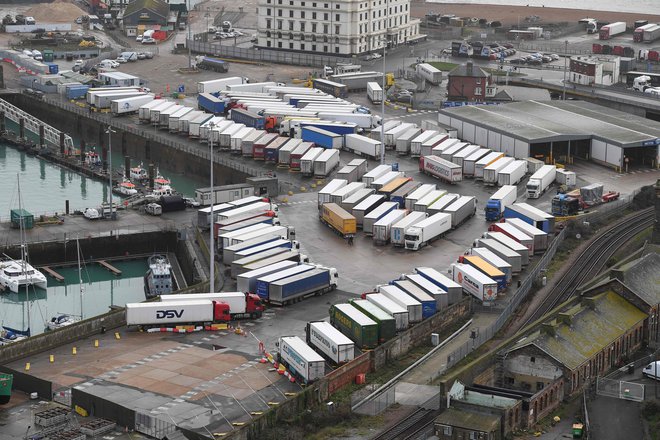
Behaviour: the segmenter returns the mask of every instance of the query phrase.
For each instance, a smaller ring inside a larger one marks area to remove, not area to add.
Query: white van
[[[651,379],[660,380],[660,361],[655,361],[647,365],[643,370],[643,375]]]

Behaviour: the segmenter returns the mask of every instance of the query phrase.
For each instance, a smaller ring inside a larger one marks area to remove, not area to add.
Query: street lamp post
[[[214,279],[214,252],[215,248],[214,237],[214,217],[213,210],[215,198],[214,195],[214,167],[213,132],[215,125],[212,121],[209,126],[210,163],[210,191],[211,197],[210,234],[209,250],[210,268],[210,273],[209,288],[211,293],[214,293],[215,286]]]
[[[113,130],[111,126],[108,126],[107,130],[104,132],[108,134],[108,164],[109,186],[109,192],[108,190],[109,198],[109,204],[111,216],[112,219],[115,219],[115,213],[113,209],[112,186],[112,172],[111,139],[112,133],[117,132]]]
[[[567,64],[567,57],[568,55],[567,50],[568,42],[566,39],[564,43],[565,44],[564,61],[563,83],[563,85],[562,99],[566,101],[566,84]]]
[[[382,86],[382,90],[383,96],[381,102],[381,148],[380,163],[384,165],[384,160],[385,142],[384,144],[385,136],[385,131],[384,127],[385,117],[385,110],[386,88],[386,66],[385,61],[387,42],[386,37],[383,41],[383,69]]]

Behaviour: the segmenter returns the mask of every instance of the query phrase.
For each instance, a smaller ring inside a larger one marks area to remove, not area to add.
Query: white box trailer
[[[511,238],[527,248],[530,256],[534,255],[534,238],[526,234],[520,229],[515,226],[511,223],[507,222],[499,222],[492,224],[488,229],[493,232],[500,232]]]
[[[493,232],[489,231],[484,234],[484,237],[494,239],[517,253],[521,255],[521,263],[524,267],[529,264],[530,256],[528,247],[516,241],[505,234],[501,232]]]
[[[352,160],[346,165],[349,166],[353,166],[357,167],[358,171],[358,176],[357,180],[361,180],[363,176],[367,173],[368,165],[367,159],[357,158]]]
[[[448,139],[448,135],[445,133],[440,133],[435,136],[425,141],[421,144],[420,151],[420,156],[429,156],[434,154],[433,151],[440,146],[444,144],[445,145],[451,144],[452,145],[459,141],[456,139]],[[442,149],[437,150],[442,152]]]
[[[373,224],[373,240],[376,245],[383,245],[389,243],[391,236],[391,230],[393,225],[403,219],[406,215],[406,211],[402,209],[396,209],[391,211]]]
[[[457,228],[476,213],[476,198],[473,196],[461,196],[454,202],[445,208],[442,211],[451,215],[451,221],[452,229]]]
[[[125,307],[126,313],[126,323],[128,326],[137,325],[155,325],[160,324],[167,325],[189,323],[210,323],[214,321],[214,308],[212,302],[208,300],[192,300],[184,303],[180,302],[159,302],[137,303],[127,303]]]
[[[511,265],[512,274],[520,273],[522,269],[522,259],[521,255],[494,239],[487,239],[481,238],[476,240],[473,247],[485,247],[491,251]]]
[[[386,133],[390,130],[402,124],[402,121],[393,119],[383,122],[383,127],[379,130],[372,132],[372,136],[376,139],[380,141],[384,141],[381,138],[382,132]]]
[[[133,97],[144,96],[148,96],[147,92],[139,91],[123,91],[125,92],[120,92],[105,94],[96,94],[94,97],[94,106],[97,110],[100,109],[109,109],[112,105],[112,101],[117,100]]]
[[[297,242],[285,239],[268,237],[256,242],[245,242],[224,248],[222,253],[223,261],[222,261],[225,266],[230,266],[235,261],[271,249],[277,248],[294,249],[298,249],[299,245]]]
[[[333,149],[326,149],[314,160],[313,165],[313,173],[314,177],[319,178],[324,178],[328,176],[339,164],[340,156],[339,150]]]
[[[511,157],[503,157],[491,164],[485,167],[483,171],[483,180],[484,184],[489,185],[496,185],[498,182],[498,173],[516,160]]]
[[[556,175],[556,166],[552,165],[544,165],[530,177],[527,183],[527,193],[529,198],[539,198],[547,189],[555,179]]]
[[[383,202],[378,206],[363,217],[362,226],[363,232],[367,235],[373,235],[373,227],[376,222],[385,216],[392,211],[398,209],[398,204],[395,202]]]
[[[290,239],[290,231],[289,227],[283,226],[276,226],[263,223],[267,226],[264,228],[260,228],[251,232],[247,232],[236,236],[223,239],[223,243],[225,243],[227,247],[235,244],[249,241],[257,238],[270,237],[286,239]],[[263,224],[258,224],[257,226]]]
[[[138,119],[140,123],[150,122],[150,112],[152,108],[159,106],[164,105],[164,103],[170,102],[170,101],[159,99],[154,99],[154,100],[145,104],[141,105],[138,111]],[[173,101],[170,105],[174,105]]]
[[[225,248],[244,241],[244,240],[239,241],[235,243],[230,242],[233,238],[238,237],[252,233],[252,232],[272,227],[273,226],[265,223],[256,223],[245,227],[218,235],[218,240],[220,247]]]
[[[479,159],[475,164],[473,177],[476,179],[483,179],[484,173],[484,169],[488,166],[494,163],[504,157],[504,153],[500,152],[492,152]]]
[[[204,112],[204,114],[197,117],[189,122],[188,131],[188,136],[194,139],[199,137],[201,128],[204,124],[208,123],[213,120],[220,120],[225,118],[213,116],[212,114]]]
[[[219,132],[218,137],[218,143],[217,145],[221,148],[226,150],[231,148],[231,142],[232,136],[240,131],[245,128],[249,128],[242,124],[238,124],[234,123],[225,128],[223,131]]]
[[[423,197],[432,191],[437,189],[435,184],[423,184],[411,193],[406,196],[405,203],[405,209],[412,211],[416,202]]]
[[[302,144],[302,139],[292,139],[279,149],[278,154],[278,167],[289,167],[290,161],[290,156],[292,152]]]
[[[431,84],[435,85],[439,85],[442,81],[442,71],[427,63],[421,63],[416,65],[416,71],[417,75],[423,79]]]
[[[294,376],[298,378],[305,384],[311,383],[325,376],[325,360],[302,340],[296,336],[290,337],[281,337],[279,341],[279,360]]]
[[[348,212],[351,213],[356,206],[368,197],[374,194],[376,190],[369,188],[360,189],[346,198],[342,203],[341,201],[341,207]]]
[[[477,162],[491,152],[491,150],[486,148],[480,148],[468,156],[463,160],[463,171],[464,177],[470,178],[474,177],[475,171],[475,166]]]
[[[427,214],[423,212],[413,211],[391,226],[390,235],[390,241],[394,246],[403,247],[405,244],[405,235],[409,228],[417,224],[426,218],[427,218]]]
[[[382,142],[357,134],[347,134],[345,137],[344,149],[359,155],[367,156],[375,159],[381,156]]]
[[[212,140],[214,147],[218,147],[220,144],[220,135],[226,130],[236,125],[233,121],[229,120],[219,121],[213,128],[209,128],[207,132],[207,137],[201,140],[208,143]]]
[[[444,290],[448,296],[448,302],[450,305],[460,301],[462,294],[462,286],[454,281],[450,278],[435,269],[428,267],[416,267],[415,272]]]
[[[416,251],[420,249],[432,241],[442,236],[452,228],[452,215],[445,213],[438,213],[427,218],[409,228],[405,235],[405,249]]]
[[[313,147],[303,155],[300,160],[300,164],[301,174],[304,176],[312,176],[314,172],[314,162],[326,149],[319,147]]]
[[[458,142],[447,148],[442,150],[440,154],[440,157],[446,160],[455,163],[457,162],[453,162],[453,157],[464,149],[470,145],[470,144],[463,142]],[[462,169],[462,164],[456,164],[461,166]],[[436,154],[435,152],[432,154]]]
[[[244,77],[229,77],[220,79],[198,82],[197,87],[199,94],[204,93],[213,93],[220,92],[226,89],[228,85],[234,85],[243,84],[245,79]]]
[[[182,107],[176,112],[170,115],[168,121],[168,125],[167,127],[170,132],[173,133],[177,132],[179,128],[179,122],[181,118],[194,111],[194,108],[190,107]]]
[[[477,151],[481,149],[481,147],[477,145],[467,145],[459,151],[452,156],[451,161],[464,168],[464,163],[465,159]]]
[[[497,282],[493,280],[475,268],[467,264],[455,263],[451,265],[453,280],[461,285],[466,293],[471,295],[484,302],[494,301],[497,297]]]
[[[342,108],[338,111],[326,106],[318,106],[320,107],[310,109],[310,111],[318,111],[318,117],[322,119],[337,122],[342,122],[356,124],[359,128],[368,130],[376,128],[380,125],[381,119],[378,115],[355,113],[349,108],[345,112]]]
[[[190,136],[191,137],[199,139],[200,142],[207,142],[212,125],[216,125],[226,121],[225,117],[218,116],[214,116],[198,126],[191,125]]]
[[[403,172],[397,171],[390,171],[375,180],[371,183],[370,187],[374,188],[377,191],[395,179],[401,177],[405,177]]]
[[[232,154],[242,154],[242,146],[243,140],[247,138],[250,134],[258,131],[252,127],[243,126],[240,130],[231,135],[230,143],[231,141],[230,150]]]
[[[534,253],[543,253],[547,249],[548,245],[548,234],[542,230],[518,218],[507,218],[505,222],[511,224],[520,230],[527,235],[533,238],[534,242]]]
[[[489,249],[484,247],[476,247],[470,249],[471,255],[479,256],[487,262],[495,267],[501,271],[506,275],[507,283],[510,285],[513,274],[512,265],[506,261]]]
[[[433,298],[436,300],[436,311],[442,310],[448,307],[449,303],[449,296],[446,291],[421,275],[417,274],[405,274],[404,279],[413,283]],[[463,289],[459,286],[461,290]]]
[[[422,133],[422,129],[416,126],[409,129],[399,137],[397,138],[396,143],[396,151],[398,155],[406,155],[410,153],[411,146],[412,140],[418,137]]]
[[[167,121],[166,117],[169,118],[169,115],[177,111],[181,108],[183,108],[183,106],[176,104],[163,108],[157,107],[151,110],[151,124],[158,127],[165,126],[162,121]]]
[[[346,165],[337,171],[336,177],[346,180],[350,182],[355,182],[359,180],[358,176],[358,167],[354,166]]]
[[[429,216],[442,212],[446,208],[459,199],[460,195],[453,193],[447,193],[441,197],[432,204],[428,206],[426,212]]]
[[[497,182],[498,186],[511,185],[516,185],[522,180],[525,175],[527,171],[527,162],[524,160],[515,160],[508,165],[499,172]]]
[[[416,201],[413,206],[414,211],[426,212],[429,206],[436,202],[439,198],[447,194],[447,191],[434,189]]]
[[[329,196],[329,201],[338,205],[341,205],[342,202],[355,193],[360,190],[366,188],[366,184],[363,182],[352,182],[338,189]]]
[[[356,225],[358,228],[362,228],[364,219],[365,216],[380,205],[385,201],[385,197],[382,195],[374,194],[369,196],[355,206],[352,211],[352,215],[356,218]]]
[[[371,293],[366,295],[366,299],[393,317],[395,320],[396,331],[401,331],[407,329],[409,325],[409,317],[408,310],[390,299],[381,293]]]
[[[138,112],[141,107],[151,102],[155,101],[154,94],[147,94],[125,98],[116,99],[111,102],[111,110],[114,116],[125,114],[134,113]]]
[[[227,84],[225,89],[232,92],[255,92],[259,93],[263,91],[264,87],[272,86],[276,86],[278,84],[274,82],[256,82],[258,83],[234,84]]]
[[[249,133],[243,138],[242,137],[240,154],[245,157],[253,157],[254,144],[260,139],[268,133],[264,130],[256,130]],[[235,153],[238,154],[238,152]]]
[[[411,140],[410,147],[410,155],[413,157],[419,157],[421,154],[421,148],[422,144],[432,138],[436,137],[439,133],[439,131],[433,130],[426,130]]]
[[[297,261],[285,260],[247,272],[245,272],[237,276],[237,289],[244,292],[255,293],[256,291],[256,283],[258,278],[277,272],[285,270],[298,265]]]
[[[220,212],[216,216],[216,222],[222,226],[234,223],[260,215],[264,215],[272,211],[271,203],[262,201],[256,201],[244,206],[235,207],[232,209]]]
[[[392,165],[379,165],[362,176],[362,181],[369,187],[373,181],[386,174],[387,173],[392,171]]]
[[[271,247],[249,255],[240,256],[235,254],[236,255],[231,264],[231,278],[235,279],[237,275],[246,271],[246,267],[250,266],[251,264],[259,262],[281,254],[291,255],[292,248],[282,247]],[[294,251],[298,251],[296,248]]]
[[[380,85],[376,82],[367,82],[367,95],[370,101],[374,104],[378,104],[382,103],[383,97],[383,90]]]
[[[403,307],[408,311],[409,324],[414,324],[422,321],[423,317],[422,310],[422,303],[415,299],[395,285],[384,285],[377,288],[379,292],[394,302]]]
[[[322,204],[331,202],[331,194],[346,186],[348,183],[348,181],[344,179],[333,179],[321,189],[318,193],[318,201],[317,206],[320,208]]]
[[[184,116],[179,119],[178,127],[175,132],[181,134],[188,135],[190,122],[206,114],[205,112],[198,110],[194,110],[188,113]]]
[[[404,134],[411,128],[417,128],[416,124],[412,123],[402,123],[397,126],[385,132],[385,144],[386,148],[389,147],[396,147],[396,140]]]
[[[94,105],[96,95],[103,95],[120,93],[127,92],[140,92],[141,87],[106,87],[100,88],[88,89],[86,95],[86,102],[90,105]]]
[[[504,185],[490,197],[485,206],[485,216],[487,221],[495,221],[501,218],[507,206],[514,204],[517,198],[517,193],[518,189],[517,186],[511,185]]]
[[[424,173],[442,180],[448,183],[453,184],[462,181],[462,167],[452,162],[446,160],[434,155],[420,157],[419,165],[420,171],[424,172]]]
[[[324,321],[308,322],[306,331],[307,339],[307,343],[318,352],[336,365],[340,365],[354,359],[355,343],[329,323]]]

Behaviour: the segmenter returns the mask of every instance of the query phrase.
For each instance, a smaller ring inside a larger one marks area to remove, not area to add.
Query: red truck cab
[[[231,321],[231,318],[229,305],[223,302],[215,302],[214,300],[213,305],[214,310],[213,312],[214,322],[227,322]]]

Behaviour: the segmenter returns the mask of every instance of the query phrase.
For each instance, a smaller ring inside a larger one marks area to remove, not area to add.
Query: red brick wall
[[[338,368],[326,376],[327,384],[327,390],[328,394],[331,394],[344,386],[353,382],[356,376],[362,373],[368,373],[372,370],[371,356],[371,352],[366,352],[356,358],[352,361]]]
[[[485,99],[486,88],[488,85],[488,78],[460,77],[450,77],[448,84],[448,98],[458,100],[463,99],[469,101],[484,101]],[[481,89],[481,93],[478,95],[475,94],[476,87]]]

